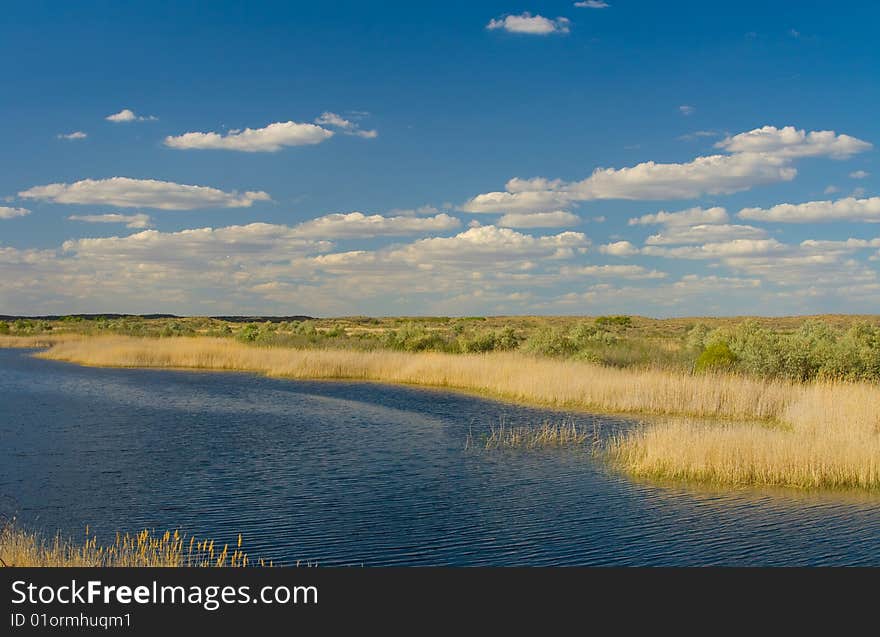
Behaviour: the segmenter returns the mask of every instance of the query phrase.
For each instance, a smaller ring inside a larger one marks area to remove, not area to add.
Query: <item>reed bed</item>
[[[40,334],[38,335],[28,335],[20,336],[0,335],[0,349],[11,348],[46,348],[61,342],[82,340],[88,337],[75,334]]]
[[[788,427],[771,427],[758,423],[701,423],[680,419],[646,425],[612,441],[608,449],[610,459],[631,474],[654,479],[687,480],[720,484],[782,486],[812,489],[880,489],[880,387],[856,384],[815,384],[805,387],[801,399],[788,405],[781,418]]]
[[[603,412],[689,416],[709,418],[779,420],[803,392],[802,387],[783,381],[755,379],[719,374],[699,375],[650,369],[618,369],[585,362],[542,358],[516,352],[476,354],[410,353],[405,352],[316,349],[264,348],[213,337],[173,338],[97,337],[57,342],[38,356],[92,366],[151,367],[258,372],[276,377],[302,379],[343,379],[420,385],[472,392],[517,402]]]
[[[96,536],[86,533],[85,539],[79,543],[58,535],[49,540],[36,533],[25,531],[13,525],[8,525],[0,531],[0,566],[17,567],[242,567],[258,565],[271,565],[262,560],[252,563],[241,548],[242,536],[238,536],[237,546],[216,546],[213,540],[199,540],[194,537],[187,538],[178,531],[155,534],[147,529],[135,535],[117,533],[114,543],[106,545],[99,544]]]
[[[469,432],[465,445],[465,449],[474,449],[481,448],[487,450],[510,448],[522,448],[527,449],[569,447],[582,445],[589,441],[596,441],[596,432],[577,426],[573,423],[554,423],[546,422],[538,427],[509,427],[503,424],[496,426],[492,426],[487,434],[480,438],[474,438],[473,434]]]
[[[821,381],[803,383],[719,373],[698,374],[652,369],[617,369],[584,362],[541,358],[515,352],[460,354],[269,348],[254,347],[226,339],[104,337],[58,341],[39,356],[87,365],[250,371],[285,378],[312,379],[345,379],[421,385],[475,393],[501,399],[552,407],[590,411],[686,417],[717,422],[707,425],[672,420],[648,425],[615,440],[608,451],[612,460],[625,471],[644,476],[691,479],[730,484],[787,485],[791,486],[880,488],[880,386],[866,383]]]

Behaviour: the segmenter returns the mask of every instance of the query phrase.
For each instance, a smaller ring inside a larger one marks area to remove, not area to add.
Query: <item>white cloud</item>
[[[349,129],[355,127],[354,123],[333,112],[325,112],[315,119],[315,123],[322,126],[327,125],[339,128]]]
[[[637,218],[628,219],[628,226],[641,225],[661,224],[669,226],[685,226],[695,224],[704,224],[725,223],[729,218],[724,207],[714,207],[706,209],[699,207],[695,207],[675,212],[662,211],[652,214],[647,214]]]
[[[0,219],[8,219],[25,216],[30,214],[30,210],[24,208],[16,207],[12,207],[0,206]]]
[[[704,243],[717,243],[741,239],[764,239],[768,233],[762,229],[746,225],[712,224],[701,224],[692,226],[671,226],[662,232],[650,236],[645,240],[646,245],[674,245]]]
[[[659,164],[652,161],[642,163],[630,168],[614,169],[598,169],[586,180],[573,184],[570,190],[578,200],[603,199],[684,199],[697,197],[703,194],[728,194],[747,189],[755,185],[792,180],[797,171],[784,160],[770,154],[744,154],[704,156],[682,164]]]
[[[525,179],[515,178],[508,181],[505,192],[491,192],[478,195],[465,202],[461,209],[471,213],[509,212],[540,212],[560,209],[579,201],[607,199],[658,200],[692,199],[707,194],[731,194],[759,185],[793,180],[798,171],[791,164],[795,158],[825,156],[838,159],[872,148],[868,143],[846,135],[838,135],[831,131],[805,132],[789,127],[778,129],[770,126],[727,138],[718,144],[730,154],[698,157],[687,163],[658,163],[651,161],[620,169],[598,167],[586,180],[571,182],[543,178]]]
[[[580,0],[582,1],[575,2],[574,6],[579,8],[602,9],[610,7],[610,5],[602,0]]]
[[[403,248],[396,249],[390,253],[393,257],[414,262],[437,261],[447,261],[453,263],[462,263],[475,260],[488,263],[487,258],[504,261],[543,257],[563,258],[571,255],[574,248],[583,248],[589,246],[590,240],[582,233],[569,231],[554,235],[536,237],[509,229],[488,225],[469,229],[457,235],[447,238],[437,237],[419,240]]]
[[[844,251],[848,252],[856,250],[871,248],[880,248],[880,238],[868,239],[862,239],[850,238],[844,241],[830,240],[805,240],[801,242],[800,247],[811,250],[828,251]]]
[[[141,213],[127,215],[116,213],[111,213],[107,214],[85,215],[72,215],[67,218],[70,220],[91,223],[99,223],[126,224],[126,227],[134,229],[143,229],[151,227],[151,216]]]
[[[690,105],[680,105],[679,108],[680,113],[685,116],[690,116],[696,112],[696,108]]]
[[[262,223],[253,223],[248,225],[214,228],[210,227],[169,232],[146,230],[123,237],[87,238],[64,241],[62,250],[79,258],[100,259],[115,259],[119,265],[126,263],[162,263],[176,269],[201,270],[209,264],[223,265],[248,263],[255,264],[276,261],[287,261],[299,254],[329,249],[333,245],[328,242],[316,242],[300,237],[295,229],[287,226]]]
[[[568,266],[561,269],[561,274],[565,276],[582,276],[604,278],[616,278],[634,280],[650,280],[666,278],[667,273],[656,270],[649,270],[641,266],[635,265],[590,265],[588,266],[574,267]]]
[[[779,156],[792,158],[801,157],[829,157],[833,159],[844,159],[858,153],[872,149],[872,144],[848,135],[837,134],[833,131],[813,131],[808,133],[802,129],[795,129],[792,125],[781,128],[771,126],[764,127],[736,135],[717,142],[715,146],[733,153],[755,152],[764,153],[771,153]]]
[[[702,276],[694,274],[689,274],[681,277],[680,280],[672,284],[672,287],[679,290],[684,290],[690,293],[705,292],[716,292],[723,289],[729,290],[732,289],[755,288],[761,287],[762,283],[760,279],[749,279],[737,277],[721,277],[716,275]]]
[[[823,190],[824,194],[833,194],[839,191],[839,188],[833,185],[829,185]]]
[[[391,209],[387,214],[391,216],[430,216],[439,214],[441,211],[436,207],[428,205],[424,205],[416,208],[398,209]]]
[[[366,215],[360,212],[340,213],[326,215],[310,220],[296,226],[293,231],[299,236],[329,239],[340,238],[352,238],[417,234],[429,232],[440,232],[458,228],[461,224],[459,220],[444,213],[429,217]]]
[[[676,139],[683,141],[692,141],[703,138],[713,137],[717,137],[721,135],[718,131],[710,130],[698,130],[691,133],[683,134]]]
[[[205,186],[186,185],[156,180],[145,180],[122,177],[115,177],[106,179],[86,179],[71,184],[57,183],[33,187],[19,193],[19,197],[67,204],[106,205],[125,207],[139,207],[172,210],[187,210],[212,207],[227,208],[250,207],[255,201],[271,201],[270,195],[262,191],[228,192]]]
[[[498,226],[516,228],[539,228],[566,227],[580,224],[581,218],[569,211],[556,211],[532,213],[511,213],[503,215],[497,223]]]
[[[653,246],[647,246],[641,249],[642,254],[669,258],[688,259],[718,259],[732,257],[743,257],[759,255],[766,255],[786,251],[786,246],[775,239],[737,239],[728,241],[708,243],[703,245],[672,248]]]
[[[319,144],[332,136],[334,132],[313,124],[288,121],[272,123],[263,128],[230,131],[223,135],[213,132],[190,132],[177,136],[167,136],[164,141],[165,145],[177,149],[214,149],[247,152],[276,152],[285,147]]]
[[[639,253],[639,249],[630,242],[624,240],[602,245],[598,248],[601,253],[619,257],[631,256]]]
[[[378,137],[378,132],[375,130],[362,130],[358,124],[335,113],[331,112],[325,112],[315,119],[315,123],[324,126],[331,126],[340,129],[344,134],[357,136],[370,139]]]
[[[509,15],[496,19],[492,19],[485,28],[491,30],[502,29],[511,33],[539,35],[560,34],[570,33],[570,20],[563,17],[551,19],[538,15],[533,15],[528,12],[518,15]]]
[[[146,116],[140,116],[131,110],[129,109],[124,109],[116,113],[109,115],[105,118],[108,121],[115,123],[124,123],[136,121],[156,121],[158,118],[152,115]]]
[[[546,190],[511,190],[509,181],[506,192],[492,192],[478,195],[467,201],[461,208],[473,213],[496,212],[526,212],[559,209],[577,201],[608,199],[654,200],[690,199],[706,194],[729,194],[758,185],[792,180],[797,172],[785,159],[765,154],[738,154],[699,157],[685,164],[659,164],[652,161],[621,169],[597,169],[585,180],[562,185]]]
[[[740,211],[737,216],[744,219],[791,223],[806,223],[840,221],[855,221],[880,222],[880,197],[862,199],[848,197],[833,201],[815,201],[798,204],[779,204],[767,209],[757,208],[746,208]]]
[[[69,141],[79,140],[87,138],[87,134],[81,131],[76,131],[66,134],[58,134],[57,137],[58,139],[71,140]]]
[[[568,192],[551,190],[538,190],[534,191],[493,192],[477,195],[460,206],[463,211],[474,213],[492,213],[507,212],[530,213],[542,211],[553,211],[571,204],[575,200]]]
[[[849,173],[849,177],[853,179],[863,179],[869,177],[871,174],[864,170],[857,170]]]

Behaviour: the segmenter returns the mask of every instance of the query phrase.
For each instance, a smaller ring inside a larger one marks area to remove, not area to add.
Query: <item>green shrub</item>
[[[550,327],[544,327],[536,330],[523,342],[522,349],[526,352],[539,355],[557,357],[570,356],[576,353],[578,349],[577,344],[572,341],[568,334],[559,329]]]
[[[621,327],[626,328],[632,326],[632,317],[625,315],[616,315],[614,316],[601,316],[596,318],[595,321],[596,325],[603,327]]]
[[[716,342],[706,347],[697,359],[694,370],[695,372],[718,371],[724,371],[733,369],[739,359],[725,342]]]

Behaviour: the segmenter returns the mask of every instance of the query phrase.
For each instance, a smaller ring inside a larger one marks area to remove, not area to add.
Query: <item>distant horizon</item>
[[[456,314],[391,314],[387,315],[355,314],[329,315],[302,315],[268,314],[264,315],[236,314],[213,315],[199,314],[184,315],[165,313],[147,313],[143,314],[131,313],[108,312],[98,313],[39,314],[23,315],[0,315],[1,321],[24,320],[61,320],[68,317],[89,319],[125,317],[148,319],[202,319],[225,320],[236,322],[263,320],[294,321],[359,319],[459,319],[478,318],[493,319],[516,318],[594,318],[617,315],[646,320],[659,321],[710,319],[803,319],[833,317],[860,318],[880,318],[880,312],[872,313],[771,314],[689,315],[652,316],[639,314],[613,313],[569,314],[484,314],[480,315]]]
[[[115,311],[143,315],[159,305],[176,315],[467,316],[578,315],[709,316],[864,314],[880,309],[880,122],[875,114],[880,100],[880,4],[855,2],[834,5],[743,2],[723,4],[536,0],[526,5],[497,0],[458,6],[424,3],[399,8],[386,3],[181,2],[171,4],[83,2],[66,7],[17,2],[5,8],[0,31],[0,65],[10,95],[0,106],[0,312],[24,316]]]

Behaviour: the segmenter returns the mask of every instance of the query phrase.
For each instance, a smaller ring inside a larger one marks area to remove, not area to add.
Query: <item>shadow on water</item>
[[[427,389],[347,382],[295,382],[245,374],[87,368],[32,358],[20,350],[0,350],[0,492],[16,498],[25,524],[78,537],[87,525],[108,540],[118,530],[179,528],[223,542],[243,533],[252,553],[288,563],[304,558],[325,565],[505,565],[880,564],[880,498],[869,494],[827,494],[782,490],[724,490],[634,482],[594,459],[589,449],[508,449],[477,453],[463,448],[468,432],[484,432],[500,422],[518,427],[563,419],[610,435],[638,424],[633,419],[543,410]]]

